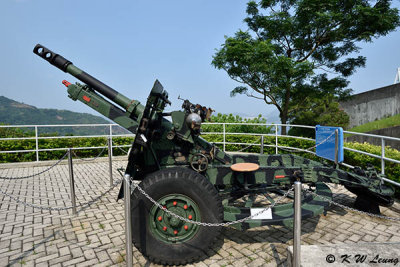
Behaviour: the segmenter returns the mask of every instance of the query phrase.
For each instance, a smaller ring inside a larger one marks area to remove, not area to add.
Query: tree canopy
[[[343,110],[339,108],[339,103],[335,101],[334,97],[328,95],[320,99],[315,99],[310,103],[306,103],[305,106],[306,108],[300,110],[295,114],[290,115],[293,119],[290,121],[292,125],[314,125],[336,126],[346,128],[349,122],[349,116]],[[311,138],[315,138],[315,130],[313,129],[293,127],[288,132],[290,135],[310,137]]]
[[[242,84],[231,91],[231,96],[242,94],[262,100],[267,104],[273,105],[279,110],[281,122],[285,124],[309,104],[328,95],[343,99],[351,93],[351,89],[347,88],[348,84],[347,77],[353,74],[357,68],[365,66],[366,58],[358,54],[361,49],[357,46],[357,42],[369,42],[394,30],[399,24],[398,9],[390,7],[390,1],[341,0],[262,0],[258,2],[250,1],[247,5],[247,16],[244,20],[248,27],[247,31],[240,30],[232,37],[226,37],[225,42],[213,57],[212,63],[216,68],[225,70],[231,78]],[[281,132],[287,133],[284,127]]]

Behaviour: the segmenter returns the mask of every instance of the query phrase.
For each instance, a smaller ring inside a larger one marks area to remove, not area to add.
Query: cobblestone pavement
[[[0,195],[0,266],[125,266],[124,214],[123,203],[115,201],[119,187],[115,187],[111,192],[89,207],[78,209],[78,215],[72,216],[70,211],[44,211],[17,204],[8,197]],[[278,226],[266,226],[252,229],[244,232],[226,227],[214,248],[207,252],[209,258],[189,266],[286,266],[286,247],[292,244],[292,230]],[[400,223],[373,218],[336,207],[331,207],[326,215],[305,220],[302,225],[302,244],[332,244],[366,242],[400,242]],[[68,166],[61,164],[42,175],[22,180],[0,180],[0,188],[26,202],[44,206],[61,207],[70,206]],[[86,202],[103,192],[109,189],[108,162],[102,159],[91,162],[74,161],[74,168],[77,200],[77,204]],[[20,167],[5,168],[0,165],[0,176],[14,177],[27,175],[44,170],[46,166],[34,167]],[[335,201],[352,206],[355,197],[342,187],[332,186]],[[134,248],[134,266],[156,266],[148,261]],[[387,216],[400,217],[400,204],[396,203],[392,208],[382,208],[382,213]],[[125,166],[127,161],[113,161],[114,179],[121,178],[115,168]]]

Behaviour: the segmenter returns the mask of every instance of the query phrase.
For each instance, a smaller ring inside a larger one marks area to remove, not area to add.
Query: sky
[[[268,122],[278,122],[276,107],[265,105],[262,101],[244,96],[229,97],[229,93],[237,84],[222,70],[217,70],[211,65],[212,57],[224,41],[224,36],[232,36],[238,29],[247,30],[246,26],[243,22],[247,1],[237,0],[201,0],[195,1],[173,0],[134,1],[128,0],[112,1],[106,0],[0,0],[1,61],[0,68],[0,95],[41,108],[52,108],[99,114],[82,103],[73,101],[67,97],[66,89],[60,82],[65,79],[73,83],[78,80],[54,67],[31,52],[34,46],[38,43],[60,54],[88,73],[130,98],[145,102],[155,79],[158,79],[169,93],[172,104],[166,111],[179,110],[182,103],[177,96],[214,109],[218,113],[228,113],[245,114],[249,116],[264,115]],[[400,30],[368,43],[359,44],[362,48],[360,54],[367,57],[366,67],[357,71],[350,79],[350,88],[358,93],[393,84],[400,61]],[[400,7],[398,0],[393,5]]]

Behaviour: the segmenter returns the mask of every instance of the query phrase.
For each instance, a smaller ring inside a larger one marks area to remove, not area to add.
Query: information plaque
[[[332,127],[316,125],[316,155],[323,158],[330,160],[335,161],[335,130],[338,130],[337,139],[338,163],[342,163],[344,159],[343,146],[343,129],[340,127]]]

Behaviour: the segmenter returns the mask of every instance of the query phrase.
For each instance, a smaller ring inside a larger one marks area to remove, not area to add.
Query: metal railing
[[[66,124],[62,125],[0,125],[0,129],[7,128],[30,128],[34,129],[34,136],[28,137],[14,137],[0,138],[0,141],[23,140],[35,140],[35,149],[0,151],[0,153],[17,153],[36,152],[36,161],[40,161],[39,152],[50,151],[57,151],[62,150],[67,151],[70,147],[60,148],[39,148],[39,140],[46,139],[92,138],[102,137],[108,139],[111,147],[109,153],[113,156],[112,150],[115,148],[130,147],[130,145],[114,145],[113,138],[118,137],[134,137],[134,134],[121,134],[125,129],[116,124]],[[280,150],[288,149],[315,154],[315,152],[300,148],[279,145],[279,138],[291,138],[316,142],[315,139],[298,136],[284,135],[280,134],[281,127],[285,125],[288,129],[298,127],[298,128],[315,129],[313,126],[278,124],[242,123],[203,123],[203,125],[215,125],[220,127],[222,131],[210,132],[202,132],[203,136],[213,134],[218,135],[222,135],[222,142],[214,142],[218,145],[221,145],[223,150],[226,151],[226,145],[256,146],[260,146],[260,153],[263,153],[265,147],[271,147],[275,148],[275,153],[278,154]],[[108,132],[107,134],[97,135],[75,135],[71,136],[65,135],[61,136],[40,136],[40,128],[53,128],[65,127],[104,127]],[[386,150],[385,141],[387,140],[400,142],[400,138],[353,132],[347,131],[342,131],[347,134],[377,138],[381,140],[381,155],[378,155],[355,149],[347,147],[343,149],[376,158],[381,160],[381,173],[385,175],[385,161],[400,164],[400,160],[394,159],[386,156]],[[242,133],[234,132],[230,132],[226,129],[231,125],[238,125],[257,126],[269,128],[272,133],[255,133],[247,132]],[[232,136],[237,135],[259,136],[261,141],[260,143],[227,142],[227,136]],[[106,146],[90,147],[74,147],[74,150],[108,148],[107,144]],[[273,137],[274,143],[265,144],[264,137]],[[400,184],[390,180],[386,179],[384,180],[400,187]],[[343,163],[342,165],[352,168],[353,166]],[[114,128],[118,128],[123,130],[116,131]]]
[[[30,128],[34,129],[34,136],[30,137],[14,137],[0,138],[0,141],[8,141],[31,140],[35,140],[35,149],[15,150],[0,151],[0,154],[5,153],[21,153],[36,152],[36,161],[40,161],[39,152],[54,151],[67,151],[70,147],[54,148],[39,148],[39,140],[52,139],[64,139],[87,138],[108,138],[112,144],[110,152],[112,157],[112,149],[115,148],[130,147],[130,145],[113,145],[113,137],[134,137],[134,134],[115,134],[112,128],[117,128],[121,129],[126,132],[126,130],[117,124],[64,124],[60,125],[0,125],[0,129],[9,128]],[[108,134],[96,135],[68,135],[46,136],[39,136],[39,128],[52,128],[52,127],[56,128],[65,127],[92,127],[90,128],[99,127],[103,127],[108,130]],[[108,148],[108,143],[106,146],[84,147],[74,147],[74,150],[93,149]]]

